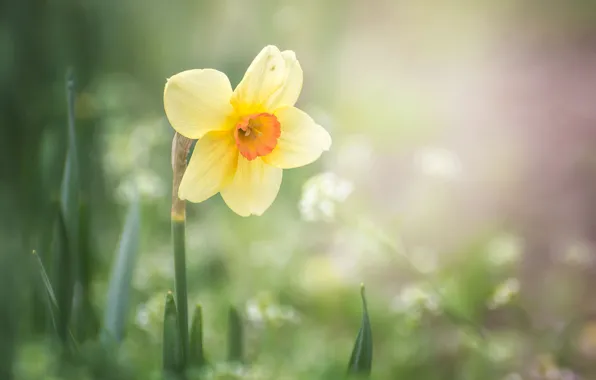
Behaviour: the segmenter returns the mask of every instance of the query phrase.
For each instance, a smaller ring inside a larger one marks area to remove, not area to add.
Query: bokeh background
[[[241,218],[228,209],[218,195],[201,204],[188,204],[187,245],[190,304],[203,304],[207,355],[221,373],[225,355],[227,310],[231,304],[242,310],[247,334],[246,379],[336,379],[344,373],[360,322],[359,283],[366,284],[374,341],[373,379],[596,379],[596,261],[596,5],[593,1],[432,0],[174,1],[6,0],[0,3],[0,379],[144,379],[160,377],[164,294],[174,287],[170,231],[172,131],[164,115],[162,96],[166,78],[185,69],[210,67],[226,72],[235,86],[254,57],[267,43],[295,51],[306,74],[299,104],[333,135],[333,148],[314,164],[286,172],[278,199],[262,217]],[[75,115],[80,175],[81,243],[86,256],[80,283],[88,303],[78,332],[85,358],[65,367],[57,353],[31,252],[36,250],[55,283],[67,270],[56,263],[51,249],[68,142],[65,79],[70,67],[75,77]],[[96,341],[107,300],[108,281],[128,207],[138,194],[141,208],[140,245],[133,278],[124,340],[108,366]]]

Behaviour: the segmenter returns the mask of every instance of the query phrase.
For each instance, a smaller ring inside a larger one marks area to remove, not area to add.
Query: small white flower
[[[520,287],[519,281],[515,278],[509,278],[504,282],[497,287],[488,305],[490,309],[495,309],[503,306],[510,302],[515,296],[519,293]]]
[[[493,239],[489,244],[487,249],[488,251],[488,258],[495,266],[502,266],[514,263],[518,261],[523,251],[523,243],[519,237],[508,234],[504,234]]]
[[[440,312],[440,305],[439,300],[436,294],[430,291],[426,285],[419,285],[415,284],[413,285],[409,285],[403,288],[399,294],[393,299],[392,306],[393,311],[400,313],[412,313],[417,314],[420,312],[425,310],[435,314]]]
[[[156,341],[159,340],[162,332],[163,316],[165,306],[164,299],[164,295],[161,293],[156,293],[144,303],[137,306],[135,316],[135,323],[137,327],[145,331],[150,337]]]
[[[515,357],[516,351],[515,343],[508,339],[498,337],[496,338],[489,339],[488,344],[486,348],[487,353],[490,359],[495,362],[504,362],[510,360]]]
[[[581,241],[577,241],[573,243],[568,245],[564,251],[561,258],[563,262],[571,265],[580,266],[589,266],[593,264],[595,260],[589,243]]]
[[[449,180],[458,178],[462,171],[462,166],[459,159],[455,153],[446,149],[434,147],[428,147],[419,150],[415,155],[414,160],[415,164],[421,172],[429,176]]]
[[[208,369],[202,373],[202,378],[206,380],[230,380],[234,379],[257,380],[263,380],[271,378],[271,374],[261,367],[252,365],[249,367],[235,363],[217,363],[215,366]]]
[[[135,319],[136,324],[143,328],[145,328],[149,323],[150,316],[146,304],[140,304],[137,308]]]
[[[252,299],[248,300],[245,307],[247,319],[253,323],[262,327],[265,323],[271,323],[279,325],[286,323],[298,323],[300,319],[296,311],[292,307],[278,304],[271,299],[270,295],[263,293]]]
[[[141,170],[121,182],[116,190],[116,196],[120,201],[127,202],[131,202],[135,195],[135,192],[147,199],[157,199],[163,197],[166,192],[165,182],[154,172],[149,170]]]
[[[337,204],[345,201],[353,190],[353,183],[339,177],[335,174],[330,172],[325,172],[309,179],[304,185],[301,199],[299,204],[299,208],[303,219],[307,221],[316,221],[320,220],[327,221],[332,221],[335,217]]]
[[[172,279],[174,278],[174,269],[171,263],[171,257],[169,257],[160,250],[155,253],[144,256],[144,265],[141,265],[135,272],[133,281],[136,288],[147,289],[152,287],[156,281],[162,281]]]
[[[246,309],[246,315],[248,320],[254,323],[258,323],[259,324],[263,322],[264,320],[264,316],[260,306],[256,300],[252,299],[248,301],[247,300]]]

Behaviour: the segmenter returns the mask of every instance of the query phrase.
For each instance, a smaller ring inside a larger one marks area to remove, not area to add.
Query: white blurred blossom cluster
[[[532,374],[534,375],[528,379],[535,380],[579,380],[581,379],[576,373],[569,369],[563,368],[553,368],[542,374]]]
[[[122,133],[122,125],[115,125],[114,131],[106,133],[106,151],[103,162],[103,166],[108,174],[119,183],[116,187],[116,196],[119,200],[129,202],[136,189],[143,198],[155,199],[165,196],[169,188],[166,183],[151,165],[151,157],[154,150],[169,140],[167,129],[161,124],[161,120],[158,119],[139,123],[128,133]]]
[[[496,266],[502,266],[512,264],[518,261],[522,255],[523,247],[523,241],[518,237],[511,234],[503,234],[496,237],[489,242],[487,250],[489,261]]]
[[[263,368],[253,366],[249,367],[235,363],[218,363],[214,366],[207,369],[201,373],[201,379],[210,380],[233,380],[237,379],[252,380],[263,380],[271,378]]]
[[[501,336],[497,334],[488,339],[486,346],[486,352],[488,356],[492,361],[497,362],[501,362],[511,361],[518,357],[520,349],[518,341],[516,337],[506,336]]]
[[[135,316],[135,323],[138,328],[144,331],[156,341],[159,340],[162,332],[162,328],[164,311],[165,306],[163,294],[159,293],[151,297],[144,303],[139,304],[136,309]]]
[[[567,368],[560,368],[555,362],[551,355],[540,355],[535,362],[527,375],[523,375],[517,372],[513,372],[506,375],[502,380],[580,380],[581,378],[578,374]]]
[[[159,251],[144,256],[143,261],[143,265],[138,266],[135,272],[133,281],[136,289],[149,289],[159,281],[169,281],[174,278],[174,270],[171,256],[165,254],[160,249]]]
[[[430,285],[424,284],[412,284],[404,287],[391,303],[391,307],[394,312],[402,314],[408,314],[417,318],[421,317],[425,311],[434,314],[440,314],[440,303],[439,296],[431,289]]]
[[[342,178],[331,172],[325,172],[311,178],[304,184],[301,199],[299,204],[299,208],[303,219],[307,221],[331,221],[335,219],[337,205],[345,201],[353,190],[353,184],[349,181]]]
[[[489,301],[488,306],[489,308],[494,309],[504,306],[510,302],[518,294],[520,289],[520,285],[518,279],[514,278],[509,278],[505,281],[497,286],[493,295]]]
[[[571,370],[567,368],[560,368],[552,354],[542,354],[537,357],[531,370],[528,379],[533,380],[580,380],[579,376]]]
[[[246,315],[249,321],[256,325],[270,325],[279,326],[288,323],[300,323],[300,318],[297,312],[292,307],[278,304],[267,294],[261,294],[249,300],[248,300],[245,307],[246,309]]]
[[[567,245],[560,256],[561,261],[569,265],[581,267],[589,266],[594,264],[595,258],[593,254],[593,250],[589,243],[581,240],[577,240]]]
[[[432,147],[427,147],[418,150],[414,156],[414,164],[422,173],[430,177],[446,180],[450,180],[457,179],[461,174],[462,170],[462,166],[458,156],[453,152],[444,148]]]

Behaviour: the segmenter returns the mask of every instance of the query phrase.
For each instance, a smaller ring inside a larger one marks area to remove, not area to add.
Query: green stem
[[[181,345],[181,358],[183,369],[186,364],[188,356],[189,345],[188,326],[188,311],[187,290],[186,267],[185,238],[185,220],[180,220],[172,219],[172,232],[174,253],[175,269],[175,279],[176,299],[178,307],[178,317],[179,321],[178,325]]]
[[[181,367],[184,371],[188,359],[189,345],[188,322],[188,309],[186,267],[185,236],[185,226],[186,222],[185,207],[185,202],[178,198],[178,192],[181,181],[187,166],[187,157],[192,141],[176,133],[172,145],[172,158],[173,178],[171,220],[172,234],[172,239],[174,254],[176,301],[178,308],[178,327],[180,332],[181,352]]]

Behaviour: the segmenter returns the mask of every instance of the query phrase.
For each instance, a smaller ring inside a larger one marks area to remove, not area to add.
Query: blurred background
[[[167,77],[190,68],[213,68],[226,72],[235,87],[259,49],[270,43],[296,52],[304,71],[304,86],[298,105],[331,133],[334,146],[313,165],[285,172],[279,197],[262,217],[240,218],[226,207],[220,196],[187,207],[187,249],[190,305],[203,304],[207,355],[212,363],[224,362],[228,306],[235,305],[243,315],[246,331],[246,374],[220,374],[218,378],[289,379],[336,379],[344,373],[361,320],[359,284],[365,282],[374,339],[373,379],[596,379],[596,255],[596,3],[585,0],[558,1],[316,0],[40,1],[3,0],[0,9],[0,379],[151,379],[160,377],[164,298],[174,286],[170,230],[172,131],[163,112],[163,88]],[[97,341],[107,303],[108,283],[129,205],[140,199],[139,243],[123,339],[112,362],[102,357]],[[79,223],[75,225],[78,259],[71,262],[74,270],[55,257],[57,214],[69,144],[66,79],[69,68],[74,76],[74,117],[77,140]],[[84,357],[66,368],[55,349],[38,266],[30,253],[35,249],[56,289],[69,273],[76,273],[75,310],[79,310],[75,333]]]

